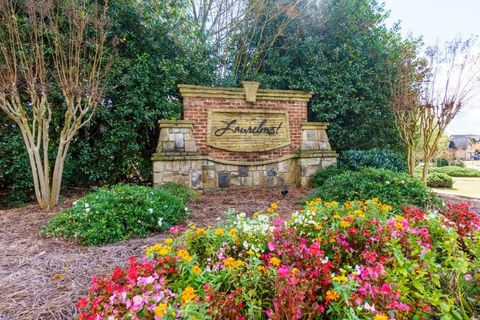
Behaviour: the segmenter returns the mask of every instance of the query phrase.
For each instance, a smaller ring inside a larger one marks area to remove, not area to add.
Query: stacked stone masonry
[[[154,187],[169,181],[176,181],[200,190],[208,190],[222,188],[251,187],[275,187],[288,185],[307,186],[312,175],[320,168],[336,164],[336,153],[331,150],[326,130],[328,123],[307,123],[307,104],[312,94],[306,92],[285,90],[268,90],[254,89],[254,93],[249,92],[248,103],[244,90],[240,88],[216,88],[179,85],[184,104],[183,120],[168,121],[164,120],[160,121],[160,133],[156,151],[152,157],[153,165]],[[277,112],[284,112],[288,121],[289,139],[287,144],[273,150],[265,150],[249,152],[238,152],[219,149],[207,144],[209,125],[209,109],[244,112],[254,113],[258,110],[267,113],[271,110]]]

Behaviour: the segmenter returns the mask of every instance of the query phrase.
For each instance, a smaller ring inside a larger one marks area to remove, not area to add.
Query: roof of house
[[[470,145],[476,141],[480,141],[480,135],[452,135],[450,138],[449,146],[448,147],[452,149],[455,149],[466,150],[468,147]]]

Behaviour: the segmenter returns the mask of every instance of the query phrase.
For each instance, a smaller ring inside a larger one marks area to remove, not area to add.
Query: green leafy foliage
[[[319,169],[311,179],[310,183],[311,187],[316,188],[323,186],[323,185],[330,177],[334,176],[339,175],[348,170],[341,168],[340,168],[334,165],[325,168]]]
[[[199,194],[196,192],[191,188],[184,185],[180,183],[174,182],[167,182],[162,185],[161,185],[159,189],[169,193],[175,195],[180,198],[185,202],[183,203],[187,203],[191,201],[198,201],[200,198]]]
[[[430,187],[437,188],[452,188],[453,184],[453,180],[452,177],[444,173],[440,172],[434,172],[429,174],[427,181],[427,185]]]
[[[396,210],[400,210],[403,205],[412,205],[420,207],[427,207],[439,204],[438,199],[427,188],[421,181],[404,173],[400,173],[384,169],[378,169],[369,168],[358,171],[347,171],[340,175],[336,175],[327,179],[321,188],[316,189],[311,196],[311,198],[321,198],[330,201],[337,201],[342,202],[377,197],[387,204],[392,205]]]
[[[447,159],[443,158],[440,158],[436,160],[436,166],[438,167],[442,167],[449,166],[449,163]]]
[[[123,184],[119,184],[109,188],[99,188],[76,201],[72,207],[54,216],[44,227],[42,232],[47,235],[57,237],[74,239],[85,245],[97,245],[111,243],[136,237],[145,237],[152,232],[165,230],[171,226],[183,221],[189,214],[185,207],[182,198],[162,190],[148,187]]]
[[[405,172],[406,170],[405,158],[402,153],[378,148],[366,150],[348,150],[341,152],[339,159],[339,166],[351,170],[360,170],[368,167],[392,170],[392,171]]]
[[[480,170],[471,168],[468,168],[456,166],[445,166],[447,167],[431,168],[430,171],[432,173],[442,173],[448,175],[452,177],[480,177]]]
[[[64,188],[116,183],[122,181],[138,182],[151,180],[151,163],[150,158],[155,149],[158,132],[158,120],[180,118],[182,104],[177,89],[178,83],[199,84],[212,84],[213,67],[207,45],[198,37],[196,26],[190,19],[184,2],[171,0],[163,1],[151,1],[120,0],[110,1],[108,15],[112,24],[109,35],[110,42],[116,43],[115,50],[108,53],[114,56],[114,62],[106,81],[106,92],[103,100],[104,106],[98,108],[96,113],[89,125],[81,129],[72,143],[66,160],[63,178]],[[33,185],[27,153],[22,140],[20,132],[13,122],[0,113],[0,187],[6,191],[0,202],[0,206],[16,206],[34,199]],[[53,122],[60,123],[62,114],[61,104],[54,100]],[[56,141],[58,126],[52,126],[50,136]],[[54,156],[55,145],[50,152]]]
[[[391,81],[395,75],[395,65],[402,40],[397,29],[389,29],[384,25],[387,14],[382,5],[373,0],[329,0],[311,3],[300,18],[291,23],[269,52],[262,67],[256,75],[251,75],[265,85],[273,88],[298,89],[314,92],[310,107],[309,119],[315,121],[325,121],[331,123],[328,132],[332,146],[337,150],[381,148],[400,150],[402,144],[395,126],[390,108],[391,96]]]

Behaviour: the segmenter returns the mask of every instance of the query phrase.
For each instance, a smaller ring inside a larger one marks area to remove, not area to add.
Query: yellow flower
[[[337,206],[338,204],[338,202],[336,201],[332,201],[330,202],[325,202],[325,206]]]
[[[275,257],[271,257],[273,258],[270,258],[269,263],[277,267],[280,265],[281,261],[281,260]]]
[[[348,282],[348,278],[346,276],[340,275],[342,276],[336,276],[332,278],[332,280],[340,282]]]
[[[238,232],[238,230],[234,228],[230,229],[229,232],[230,236],[236,236]]]
[[[192,268],[192,272],[196,274],[197,275],[199,275],[202,271],[202,269],[197,265],[196,265]]]
[[[265,266],[261,265],[259,266],[258,266],[257,270],[260,272],[266,272],[267,270],[267,268]]]
[[[311,210],[310,211],[314,213],[316,213],[318,209],[317,207],[313,207],[309,209]]]
[[[198,236],[204,236],[208,234],[206,230],[202,228],[198,228],[200,229],[197,229],[196,234]]]
[[[388,317],[383,314],[376,314],[374,318],[374,320],[388,320]]]
[[[153,310],[156,316],[162,317],[166,312],[168,308],[168,305],[164,303],[161,303],[157,305]]]
[[[220,228],[217,228],[215,231],[215,235],[220,236],[224,234],[224,230]]]
[[[242,260],[236,260],[236,259],[232,257],[228,257],[228,258],[224,260],[223,265],[224,263],[224,267],[228,267],[235,268],[242,266],[246,265],[245,264]]]
[[[165,246],[161,248],[158,252],[160,255],[165,256],[169,254],[171,250],[171,247],[169,246]]]
[[[333,290],[328,290],[326,293],[326,298],[332,301],[336,301],[340,297],[338,293],[339,292],[337,292]]]
[[[152,252],[153,254],[153,251],[151,247],[148,247],[146,250],[146,254],[147,256],[151,254]]]
[[[270,207],[270,208],[267,209],[267,212],[269,213],[273,213],[276,211]]]
[[[156,244],[152,247],[155,252],[158,252],[163,246],[162,244],[158,243]]]
[[[192,287],[188,286],[183,290],[182,295],[182,299],[183,303],[186,303],[192,300],[196,297],[195,292],[195,291]]]
[[[347,220],[342,220],[340,223],[340,225],[345,228],[346,228],[350,226],[350,222],[346,221]]]
[[[272,202],[274,203],[271,203],[270,208],[273,208],[271,209],[276,210],[278,208],[278,204],[276,202]]]
[[[340,219],[341,218],[340,215],[336,214],[333,216],[335,219]]]
[[[187,250],[181,249],[177,251],[177,256],[183,260],[183,261],[187,262],[191,262],[193,260],[191,256],[190,255]]]
[[[316,230],[321,230],[322,228],[323,227],[319,224],[315,225],[315,227]]]
[[[253,250],[252,251],[251,249],[246,252],[246,253],[250,255],[254,255],[255,254]]]
[[[291,271],[292,275],[294,275],[295,276],[298,272],[299,270],[298,269],[294,267],[294,269],[293,267]]]
[[[171,238],[168,238],[164,239],[164,241],[165,244],[169,244],[173,243],[174,240]]]
[[[382,205],[381,208],[382,211],[390,211],[392,210],[392,206],[388,205]]]

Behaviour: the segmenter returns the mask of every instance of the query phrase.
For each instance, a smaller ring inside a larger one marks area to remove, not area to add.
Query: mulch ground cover
[[[147,238],[130,240],[108,245],[93,247],[84,247],[71,242],[43,237],[40,233],[41,228],[52,216],[71,205],[76,197],[71,197],[55,210],[41,210],[34,204],[25,207],[0,211],[0,320],[13,319],[75,319],[76,311],[75,304],[79,298],[87,293],[92,276],[102,274],[110,274],[115,266],[125,266],[130,256],[143,257],[146,247],[160,241],[167,236],[167,233],[153,235]],[[307,194],[308,190],[291,188],[287,196],[283,199],[280,189],[260,190],[256,189],[240,190],[227,190],[204,194],[199,202],[189,204],[192,214],[189,221],[199,226],[206,226],[216,224],[224,218],[223,213],[230,208],[234,208],[239,212],[252,213],[265,210],[273,202],[278,202],[280,214],[288,214],[301,208],[300,202]]]

